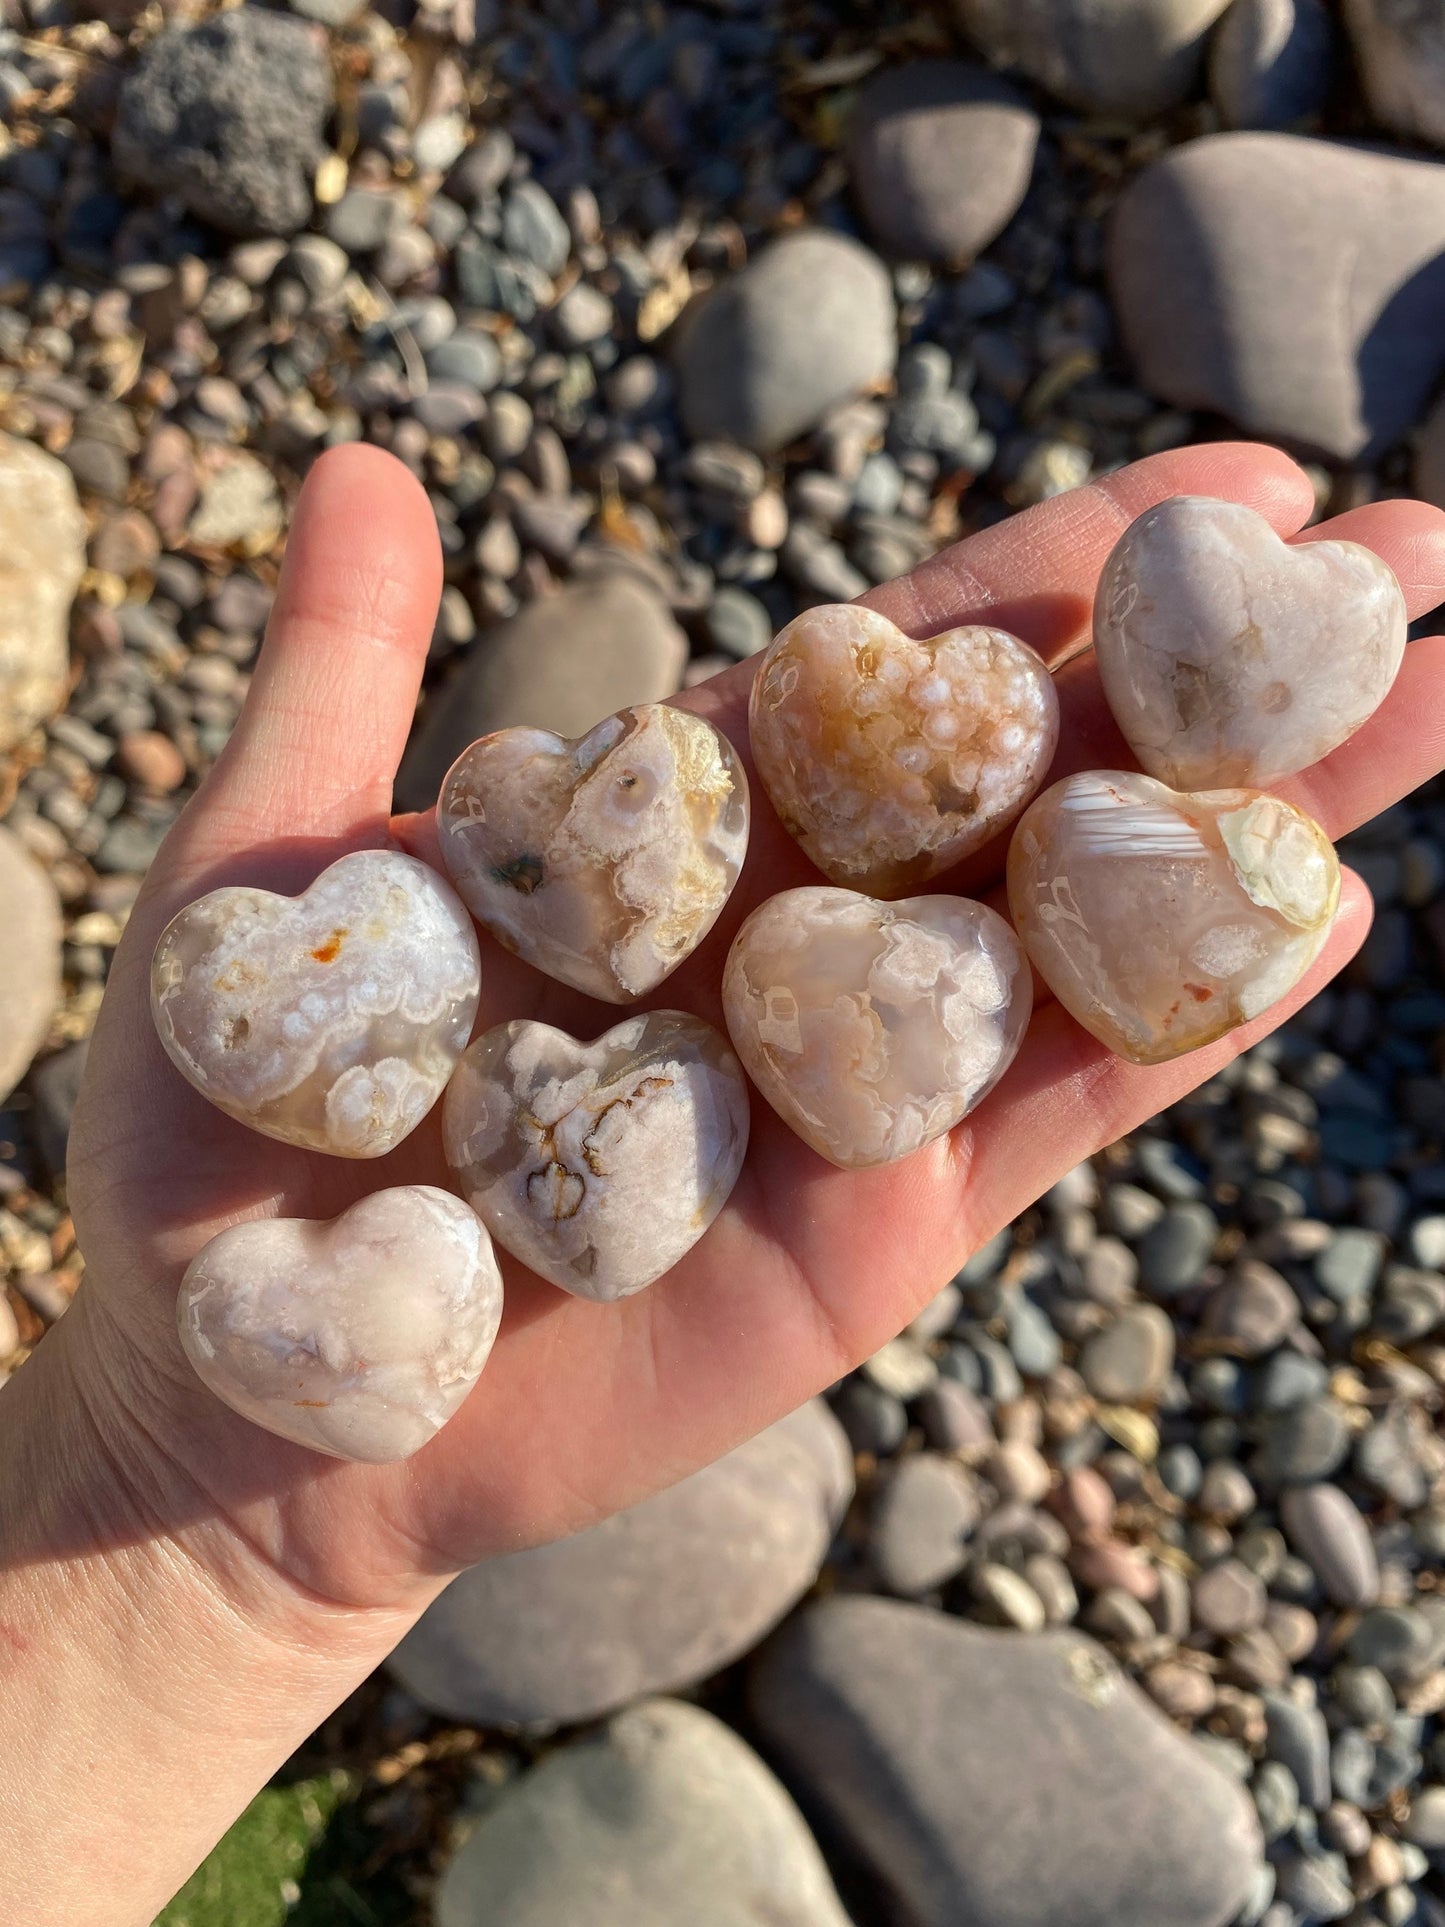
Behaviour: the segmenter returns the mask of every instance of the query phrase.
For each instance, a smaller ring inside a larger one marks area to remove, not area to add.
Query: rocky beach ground
[[[234,724],[267,615],[294,491],[318,451],[362,437],[393,450],[430,492],[448,567],[425,693],[397,795],[424,807],[455,752],[484,730],[526,720],[572,732],[754,653],[803,607],[854,596],[972,530],[1145,453],[1242,429],[1304,455],[1324,513],[1406,490],[1445,498],[1445,15],[1388,0],[1129,0],[1107,25],[1085,0],[699,0],[692,6],[573,0],[294,0],[292,12],[85,0],[5,0],[0,49],[0,1089],[0,1381],[63,1314],[81,1276],[62,1175],[68,1121],[107,967],[148,861]],[[1445,790],[1432,786],[1357,833],[1343,851],[1376,893],[1376,925],[1345,979],[1199,1093],[1063,1180],[857,1374],[718,1465],[590,1533],[468,1573],[272,1788],[164,1919],[204,1927],[385,1923],[856,1927],[1227,1927],[1445,1927],[1445,1168]]]

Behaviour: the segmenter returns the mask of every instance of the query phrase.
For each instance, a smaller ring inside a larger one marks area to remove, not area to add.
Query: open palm
[[[805,1148],[755,1095],[749,1163],[723,1215],[685,1261],[651,1289],[613,1306],[571,1298],[507,1262],[505,1322],[485,1374],[454,1420],[413,1460],[395,1467],[341,1465],[258,1430],[210,1397],[185,1363],[173,1323],[177,1281],[196,1250],[227,1223],[264,1214],[330,1218],[366,1192],[396,1183],[447,1184],[436,1114],[390,1157],[361,1163],[304,1153],[251,1133],[207,1105],[166,1061],[148,1015],[148,964],[159,931],[182,904],[225,882],[297,891],[345,850],[393,842],[437,863],[431,819],[389,817],[392,779],[411,719],[440,585],[440,556],[427,498],[392,458],[360,446],[327,454],[311,473],[296,512],[280,592],[246,709],[228,748],[156,859],[116,957],[71,1138],[70,1201],[90,1272],[68,1326],[82,1367],[126,1415],[123,1473],[141,1494],[164,1481],[167,1513],[188,1518],[190,1547],[203,1560],[242,1537],[269,1574],[343,1607],[417,1610],[453,1571],[481,1556],[571,1532],[692,1471],[838,1377],[899,1329],[973,1250],[1072,1165],[1188,1091],[1310,996],[1359,946],[1369,922],[1364,887],[1349,877],[1332,940],[1304,983],[1263,1020],[1198,1054],[1146,1071],[1118,1061],[1045,998],[1017,1062],[983,1106],[948,1137],[892,1167],[840,1173]],[[1087,644],[1092,588],[1123,525],[1152,503],[1178,493],[1218,495],[1253,505],[1287,535],[1301,529],[1314,499],[1303,472],[1272,450],[1225,444],[1157,456],[970,539],[867,599],[916,635],[982,619],[1015,631],[1056,665],[1064,726],[1056,771],[1132,765],[1104,705]],[[1282,789],[1338,836],[1418,785],[1445,761],[1445,637],[1414,644],[1386,706],[1348,745]],[[754,836],[741,886],[707,943],[650,1001],[720,1020],[718,985],[727,945],[745,912],[774,891],[817,879],[754,785]],[[1369,544],[1398,572],[1414,616],[1445,598],[1445,515],[1415,502],[1365,507],[1320,530]],[[481,1027],[525,1015],[592,1037],[621,1015],[541,977],[483,938]],[[747,664],[677,699],[716,723],[746,753]],[[999,846],[931,887],[982,896],[998,885]]]

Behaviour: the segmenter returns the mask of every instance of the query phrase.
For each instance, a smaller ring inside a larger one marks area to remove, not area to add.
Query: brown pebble
[[[1070,1556],[1070,1568],[1076,1580],[1088,1587],[1098,1589],[1112,1588],[1124,1591],[1137,1600],[1147,1603],[1155,1596],[1159,1586],[1158,1574],[1145,1555],[1137,1549],[1115,1540],[1076,1545]]]
[[[1267,1596],[1263,1582],[1237,1559],[1224,1560],[1200,1574],[1192,1584],[1192,1603],[1196,1622],[1206,1630],[1226,1637],[1250,1630],[1262,1624],[1267,1605]]]
[[[120,740],[117,753],[117,767],[127,780],[161,794],[171,793],[184,782],[187,773],[185,760],[180,750],[169,738],[157,731],[138,730],[126,733]]]
[[[1266,1613],[1265,1626],[1285,1657],[1292,1662],[1300,1662],[1312,1651],[1318,1636],[1318,1624],[1313,1614],[1305,1608],[1288,1602],[1271,1601]]]
[[[95,570],[115,575],[127,581],[136,575],[152,569],[160,554],[160,541],[154,526],[144,514],[134,509],[107,516],[101,523],[90,540],[90,561]]]
[[[1091,1466],[1081,1466],[1068,1471],[1050,1500],[1051,1507],[1075,1540],[1102,1537],[1111,1529],[1115,1510],[1114,1494],[1103,1476]]]
[[[1152,1698],[1169,1716],[1182,1720],[1203,1719],[1213,1710],[1216,1696],[1214,1682],[1207,1673],[1176,1661],[1164,1661],[1148,1669],[1142,1682]]]

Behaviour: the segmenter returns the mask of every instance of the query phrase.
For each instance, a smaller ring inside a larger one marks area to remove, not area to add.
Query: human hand
[[[649,1290],[610,1306],[566,1296],[504,1257],[507,1312],[486,1372],[455,1418],[410,1462],[382,1467],[339,1464],[256,1429],[213,1398],[193,1375],[175,1337],[175,1288],[190,1257],[224,1225],[264,1213],[329,1219],[367,1192],[398,1183],[448,1184],[437,1114],[388,1158],[354,1162],[303,1152],[249,1132],[206,1104],[168,1064],[148,1015],[148,964],[159,931],[180,906],[225,882],[296,891],[345,850],[393,841],[441,869],[431,816],[388,819],[392,777],[408,730],[440,585],[439,555],[428,501],[400,465],[361,446],[328,454],[313,470],[295,514],[280,592],[246,709],[226,752],[158,855],[116,956],[71,1137],[70,1196],[88,1279],[60,1333],[132,1504],[184,1535],[193,1555],[251,1602],[277,1589],[355,1609],[418,1610],[451,1572],[489,1553],[569,1533],[692,1471],[856,1365],[903,1325],[970,1253],[1066,1170],[1198,1084],[1305,1001],[1360,945],[1370,916],[1363,886],[1349,877],[1332,939],[1304,982],[1264,1018],[1195,1055],[1147,1070],[1117,1060],[1044,995],[1019,1058],[986,1103],[947,1137],[894,1166],[842,1173],[809,1151],[755,1094],[749,1161],[722,1217],[681,1264]],[[1134,766],[1109,716],[1087,647],[1092,592],[1102,562],[1124,525],[1151,503],[1180,492],[1237,498],[1293,534],[1314,506],[1309,481],[1285,456],[1262,448],[1223,444],[1160,455],[973,537],[866,599],[915,634],[986,619],[1025,637],[1057,670],[1064,724],[1054,777],[1078,768]],[[1350,743],[1280,789],[1338,837],[1435,773],[1445,744],[1445,637],[1413,644],[1390,699]],[[754,785],[753,839],[743,879],[717,930],[650,1002],[695,1011],[720,1026],[719,978],[728,943],[746,911],[775,891],[818,879]],[[1404,501],[1376,504],[1309,531],[1367,543],[1398,572],[1413,616],[1445,597],[1445,514]],[[481,1029],[511,1017],[536,1017],[591,1038],[621,1015],[541,976],[483,937]],[[746,757],[747,663],[677,699],[717,724]],[[984,896],[998,891],[1005,839],[929,889]]]

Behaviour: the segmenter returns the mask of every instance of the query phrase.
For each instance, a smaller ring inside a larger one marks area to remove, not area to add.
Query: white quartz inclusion
[[[403,1186],[375,1192],[332,1222],[291,1219],[258,1220],[231,1227],[210,1240],[189,1266],[179,1292],[178,1317],[183,1348],[201,1378],[227,1405],[267,1430],[332,1456],[379,1463],[406,1458],[426,1443],[456,1410],[482,1371],[499,1326],[503,1285],[488,1234],[471,1210],[449,1193],[430,1186]]]

